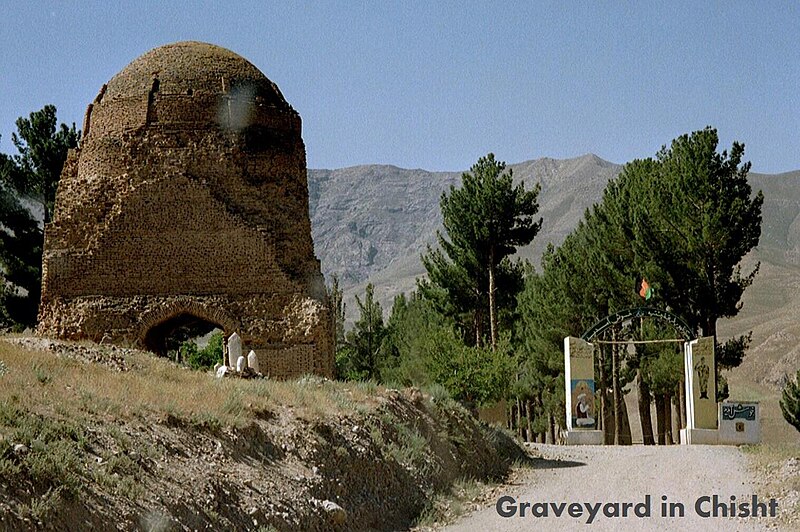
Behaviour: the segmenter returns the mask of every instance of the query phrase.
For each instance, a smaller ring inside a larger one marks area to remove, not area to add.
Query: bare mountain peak
[[[380,288],[376,293],[382,296],[381,303],[388,307],[394,294],[414,289],[416,279],[424,274],[420,259],[428,244],[435,245],[436,230],[441,228],[440,200],[442,192],[459,183],[463,171],[435,172],[418,169],[405,169],[392,165],[362,165],[334,170],[309,170],[310,207],[316,252],[326,275],[337,273],[348,296],[361,290],[369,280]],[[618,173],[620,167],[590,154],[570,159],[539,158],[509,165],[515,177],[530,186],[541,182],[540,213],[545,220],[545,226],[533,245],[522,250],[521,255],[537,263],[545,246],[550,242],[559,244],[582,216],[585,209],[599,199],[606,183]]]

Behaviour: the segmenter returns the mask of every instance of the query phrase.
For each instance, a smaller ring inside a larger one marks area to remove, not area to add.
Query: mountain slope
[[[436,244],[436,231],[442,227],[439,203],[442,192],[460,184],[460,172],[430,172],[422,170],[408,170],[390,166],[368,165],[335,170],[309,170],[310,211],[316,251],[327,279],[333,274],[339,275],[347,298],[362,292],[367,282],[375,283],[377,296],[386,310],[395,294],[412,290],[416,279],[424,274],[420,259],[427,246]],[[583,216],[584,210],[599,198],[608,180],[617,175],[621,167],[591,154],[573,159],[561,160],[544,158],[511,165],[514,175],[529,187],[541,183],[540,214],[544,220],[542,231],[530,246],[522,250],[520,255],[537,263],[548,242],[559,244]]]
[[[442,192],[460,183],[460,173],[402,169],[392,166],[369,165],[335,170],[309,170],[310,209],[315,246],[326,278],[338,273],[345,295],[349,319],[356,317],[353,294],[362,294],[367,281],[375,284],[377,297],[388,315],[393,296],[415,289],[415,279],[425,274],[419,258],[429,244],[436,245],[436,231],[441,228],[439,202]],[[773,387],[793,368],[800,367],[800,280],[800,170],[777,175],[749,174],[753,190],[762,190],[765,196],[760,244],[743,262],[745,272],[761,261],[761,269],[752,287],[745,292],[741,314],[733,319],[720,321],[719,330],[723,338],[753,331],[753,340],[750,352],[739,372]],[[537,267],[542,252],[548,243],[560,244],[583,216],[585,209],[600,200],[606,183],[618,174],[622,167],[591,155],[565,160],[544,158],[511,165],[514,175],[528,186],[541,182],[540,213],[544,221],[541,231],[532,244],[520,251],[520,256],[530,259]]]

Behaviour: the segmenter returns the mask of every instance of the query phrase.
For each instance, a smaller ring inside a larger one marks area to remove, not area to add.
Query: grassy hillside
[[[441,495],[465,479],[501,479],[521,451],[506,435],[479,423],[442,394],[427,395],[417,390],[387,390],[368,383],[349,386],[312,377],[289,383],[265,380],[215,379],[212,375],[184,369],[144,352],[85,344],[68,344],[12,337],[0,346],[0,530],[38,529],[42,526],[63,530],[150,529],[169,530],[181,524],[196,529],[326,530],[395,529],[410,526]]]

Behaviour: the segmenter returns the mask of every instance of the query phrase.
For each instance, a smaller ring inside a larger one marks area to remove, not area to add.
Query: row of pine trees
[[[718,372],[739,366],[749,344],[749,334],[723,340],[717,338],[717,320],[737,315],[744,290],[752,283],[759,266],[742,273],[740,260],[757,245],[760,235],[763,194],[753,194],[747,179],[751,164],[743,162],[744,146],[736,141],[729,151],[718,152],[718,132],[710,127],[678,138],[651,158],[629,162],[560,246],[549,245],[538,267],[513,258],[518,249],[532,242],[545,220],[537,219],[539,186],[529,189],[514,180],[512,171],[490,153],[463,175],[460,187],[452,186],[440,199],[443,227],[436,246],[420,257],[428,275],[411,295],[397,295],[386,322],[370,284],[362,298],[356,298],[359,318],[348,332],[344,333],[344,305],[336,277],[329,290],[337,315],[337,370],[344,379],[373,379],[393,385],[442,385],[451,395],[473,408],[503,401],[508,405],[509,425],[527,440],[555,441],[564,421],[563,337],[580,336],[599,320],[619,310],[645,305],[666,309],[683,318],[698,336],[714,336],[717,345],[718,399],[728,396],[724,375]],[[599,416],[609,438],[616,443],[631,441],[622,390],[634,381],[639,388],[639,411],[645,443],[673,442],[672,418],[684,419],[682,348],[676,343],[638,344],[633,350],[620,343],[599,344],[595,360]],[[676,332],[663,323],[642,319],[612,327],[601,340],[614,341],[676,338]],[[650,414],[655,404],[655,428]],[[650,291],[640,290],[643,279]]]

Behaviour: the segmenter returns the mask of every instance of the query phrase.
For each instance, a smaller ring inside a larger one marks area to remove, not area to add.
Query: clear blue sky
[[[591,152],[616,163],[651,155],[677,135],[712,125],[719,129],[723,148],[735,140],[743,141],[754,171],[774,173],[800,169],[800,7],[790,1],[648,2],[476,2],[466,1],[216,2],[0,1],[3,13],[0,35],[0,151],[14,152],[10,139],[15,119],[52,102],[58,108],[60,121],[81,123],[86,106],[104,83],[136,57],[154,47],[179,40],[199,40],[225,46],[250,60],[275,82],[302,117],[309,168],[335,168],[373,162],[433,170],[464,170],[490,150],[509,163],[541,157],[567,158]]]

